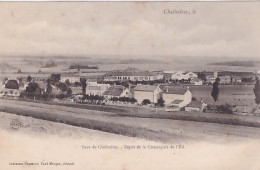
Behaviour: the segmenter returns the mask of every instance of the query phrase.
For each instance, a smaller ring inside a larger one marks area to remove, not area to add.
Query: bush
[[[198,100],[194,97],[192,97],[192,101],[196,101]]]
[[[211,105],[207,105],[207,111],[211,111],[217,113],[229,114],[233,114],[234,111],[233,110],[235,106],[233,105],[227,104],[227,103],[223,105],[216,105],[218,106]]]
[[[160,99],[158,101],[158,105],[162,107],[165,105],[165,102],[161,96]]]
[[[142,101],[142,105],[146,105],[151,104],[151,101],[149,99],[145,99]]]
[[[83,98],[83,100],[96,101],[103,101],[104,99],[104,97],[103,96],[95,95],[85,95]]]
[[[31,82],[31,84],[30,82],[26,88],[26,92],[29,93],[34,93],[40,91],[39,85],[35,82]]]
[[[227,104],[223,105],[216,106],[216,110],[220,113],[233,114],[233,109],[235,106],[230,105],[226,103]]]
[[[123,102],[134,103],[138,101],[134,98],[126,97],[113,97],[109,100],[112,101],[118,101]]]
[[[66,92],[68,90],[68,86],[64,83],[61,83],[57,84],[57,86],[62,92]]]
[[[8,80],[6,84],[5,83],[5,88],[10,89],[19,89],[19,85],[17,81],[15,80]]]

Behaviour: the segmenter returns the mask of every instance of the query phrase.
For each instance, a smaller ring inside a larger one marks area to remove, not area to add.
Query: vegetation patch
[[[19,109],[7,107],[1,107],[0,110],[1,112],[5,112],[13,114],[21,115],[49,121],[57,122],[80,127],[107,132],[126,136],[133,137],[143,138],[149,140],[157,141],[168,142],[168,138],[169,134],[164,133],[160,133],[156,131],[140,127],[129,126],[121,124],[118,124],[97,120],[78,118],[73,116],[67,115],[60,115],[52,113],[46,113],[46,114],[39,112],[32,111],[27,109]]]

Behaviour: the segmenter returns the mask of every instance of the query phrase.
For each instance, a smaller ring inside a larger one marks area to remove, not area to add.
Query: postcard
[[[0,170],[147,170],[192,170],[259,170],[260,125],[260,87],[259,83],[260,67],[260,3],[256,1],[246,2],[202,2],[66,2],[34,2],[0,2]]]

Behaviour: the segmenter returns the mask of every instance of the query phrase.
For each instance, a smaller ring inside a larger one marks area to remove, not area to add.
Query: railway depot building
[[[163,78],[163,76],[152,72],[144,71],[133,72],[121,71],[113,71],[106,73],[104,76],[104,81],[151,81],[158,80]]]

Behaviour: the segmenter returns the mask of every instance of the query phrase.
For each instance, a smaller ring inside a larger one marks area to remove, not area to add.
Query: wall
[[[200,108],[186,107],[185,106],[185,111],[198,111],[199,113],[200,109]]]
[[[153,92],[141,91],[134,91],[134,96],[137,101],[137,103],[141,104],[144,99],[147,99],[150,100],[153,104],[154,100],[154,93]]]

